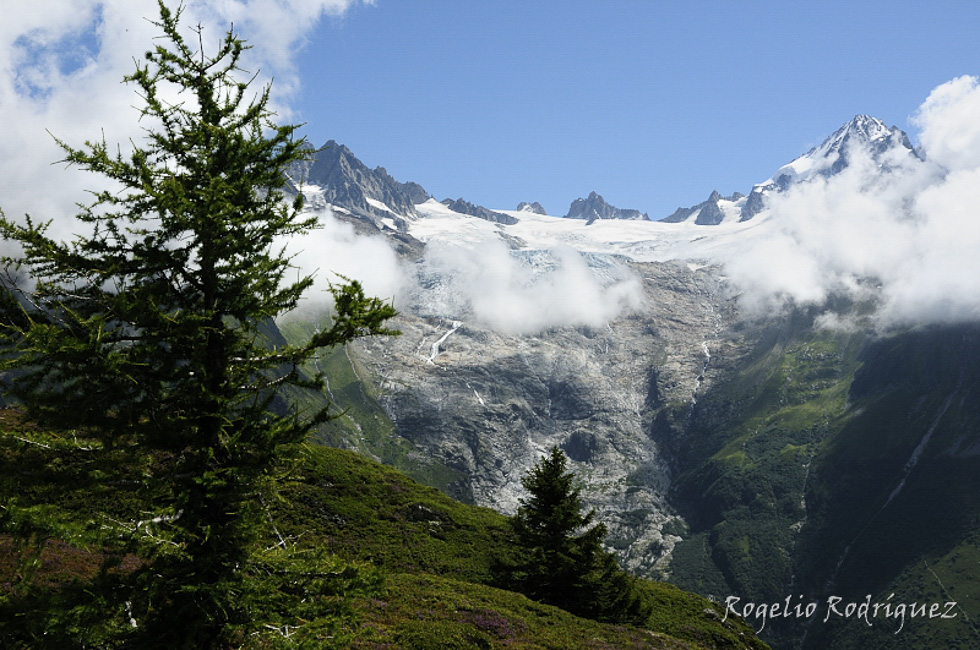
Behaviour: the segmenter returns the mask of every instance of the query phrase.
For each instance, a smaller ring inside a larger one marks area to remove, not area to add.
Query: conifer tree
[[[606,525],[595,522],[596,513],[594,509],[584,514],[580,488],[573,473],[567,470],[567,459],[560,449],[553,447],[550,453],[529,470],[521,483],[530,495],[520,501],[521,505],[511,521],[521,558],[510,568],[509,586],[535,599],[555,605],[573,613],[598,620],[631,623],[641,625],[649,618],[650,610],[636,589],[635,579],[620,568],[612,554],[604,550],[602,543],[607,532]]]
[[[295,136],[296,126],[276,126],[269,108],[269,87],[256,91],[238,64],[247,46],[230,30],[212,56],[205,51],[198,27],[196,43],[185,40],[179,27],[181,10],[172,11],[159,0],[161,39],[125,80],[138,88],[146,138],[125,155],[101,140],[76,148],[59,140],[67,163],[110,179],[115,187],[98,193],[76,216],[88,233],[67,243],[48,236],[49,223],[18,223],[0,214],[0,235],[21,245],[22,256],[4,258],[2,321],[3,367],[12,381],[6,388],[38,421],[98,438],[102,449],[126,450],[144,470],[138,491],[143,512],[138,522],[99,522],[107,558],[135,552],[142,560],[139,568],[93,599],[89,611],[67,627],[83,628],[95,619],[116,620],[133,647],[234,647],[265,621],[257,607],[255,545],[265,516],[259,507],[285,444],[299,442],[330,413],[273,412],[273,400],[286,385],[323,391],[323,379],[300,371],[318,350],[369,335],[392,333],[384,324],[395,313],[390,305],[365,295],[356,280],[331,287],[336,311],[331,325],[303,344],[272,346],[262,330],[276,317],[292,309],[312,283],[310,276],[288,281],[295,273],[280,242],[317,227],[316,218],[303,213],[301,196],[289,205],[281,191],[287,166],[304,156],[305,142]],[[179,103],[167,103],[168,91],[178,90]],[[274,576],[278,570],[265,565],[257,572]]]

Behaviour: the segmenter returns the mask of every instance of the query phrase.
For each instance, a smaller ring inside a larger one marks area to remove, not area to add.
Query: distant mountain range
[[[679,209],[661,220],[666,223],[690,222],[699,225],[717,225],[724,222],[749,220],[761,212],[769,198],[815,176],[831,177],[848,167],[851,145],[857,144],[870,153],[875,162],[884,167],[905,156],[921,158],[905,132],[894,126],[888,127],[879,119],[865,115],[857,115],[816,147],[779,169],[768,179],[755,185],[746,196],[738,192],[726,197],[714,190],[703,203]],[[295,166],[289,174],[295,187],[315,191],[317,199],[358,217],[374,221],[390,217],[400,224],[400,218],[418,216],[416,207],[433,197],[418,183],[397,181],[382,167],[369,169],[344,145],[331,140],[315,153],[312,160]],[[587,226],[600,219],[649,220],[649,215],[634,209],[621,209],[609,204],[593,190],[587,197],[573,200],[564,218],[585,220]],[[516,224],[515,218],[500,211],[472,204],[461,197],[440,201],[455,212],[503,224]],[[539,203],[521,202],[515,211],[537,214],[548,214]]]
[[[356,217],[375,222],[380,219],[393,218],[398,224],[401,218],[418,216],[416,206],[434,198],[420,185],[413,182],[402,183],[391,177],[383,167],[369,169],[344,145],[331,140],[311,155],[311,160],[294,165],[290,171],[290,181],[294,190],[302,191],[319,204],[328,205]],[[615,208],[594,191],[586,198],[579,198],[572,202],[565,218],[584,219],[590,224],[597,219],[648,219],[648,215],[637,210]],[[516,224],[516,219],[501,212],[473,204],[461,197],[456,199],[445,199],[440,202],[455,212],[503,224]],[[516,211],[546,214],[542,206],[536,202],[519,204]]]

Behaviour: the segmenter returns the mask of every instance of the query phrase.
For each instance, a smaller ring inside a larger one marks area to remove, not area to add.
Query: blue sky
[[[384,166],[398,180],[418,182],[438,199],[460,197],[491,208],[514,209],[519,201],[540,201],[551,214],[564,215],[573,200],[596,190],[617,207],[640,209],[655,219],[704,200],[712,190],[746,192],[859,113],[871,114],[915,134],[908,121],[934,88],[959,76],[980,74],[980,1],[713,1],[567,0],[184,0],[186,25],[202,24],[216,38],[231,24],[252,46],[248,69],[261,71],[260,83],[274,77],[273,98],[284,122],[306,122],[305,133],[316,146],[332,138],[350,147],[368,166]],[[156,0],[46,0],[42,9],[34,3],[11,3],[0,22],[0,195],[7,214],[63,215],[72,211],[94,179],[51,165],[62,157],[50,134],[77,145],[104,132],[109,143],[141,138],[133,87],[119,83],[158,33],[146,19],[156,16]]]
[[[908,119],[918,113],[925,161],[884,177],[859,165],[833,182],[809,184],[770,206],[772,232],[726,263],[726,275],[766,293],[808,302],[862,285],[856,278],[876,277],[895,320],[979,318],[980,174],[980,1],[708,1],[378,0],[183,0],[185,28],[201,24],[209,52],[231,24],[252,45],[242,66],[257,74],[257,89],[274,77],[271,99],[283,122],[301,122],[314,145],[336,138],[371,166],[384,166],[398,180],[419,182],[438,199],[460,197],[491,208],[512,209],[521,201],[539,201],[554,215],[564,215],[573,200],[595,190],[616,206],[643,210],[656,219],[705,199],[712,190],[746,192],[861,112],[916,133]],[[111,188],[104,178],[56,163],[64,157],[52,135],[76,147],[101,137],[125,151],[146,137],[133,86],[121,83],[156,37],[157,0],[46,0],[42,3],[8,2],[0,26],[0,207],[8,217],[52,220],[51,235],[67,240],[80,232],[73,216],[90,191]],[[388,249],[368,248],[332,227],[301,243],[316,259],[309,265],[376,282],[370,292],[387,297],[407,274]],[[162,91],[171,102],[183,100],[171,87]]]
[[[980,2],[707,2],[574,1],[376,0],[372,5],[354,4],[341,16],[322,19],[296,57],[299,83],[294,118],[307,123],[306,134],[317,146],[332,138],[348,146],[369,166],[383,165],[397,180],[418,182],[437,198],[458,197],[493,208],[513,209],[519,201],[540,201],[551,214],[564,215],[571,201],[594,190],[619,207],[640,209],[656,219],[705,199],[712,190],[745,192],[859,113],[871,114],[916,135],[908,120],[933,88],[957,76],[978,73]]]

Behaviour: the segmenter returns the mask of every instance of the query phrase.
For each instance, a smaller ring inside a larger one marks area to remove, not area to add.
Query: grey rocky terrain
[[[732,327],[736,315],[733,300],[712,268],[696,269],[680,263],[634,265],[643,280],[645,306],[600,328],[555,328],[537,335],[505,336],[466,320],[464,315],[438,315],[419,308],[401,315],[396,324],[403,335],[390,339],[358,342],[351,350],[363,367],[369,368],[398,434],[414,443],[423,459],[436,459],[460,472],[467,478],[452,488],[458,498],[513,513],[522,494],[520,478],[542,453],[555,444],[565,451],[585,485],[583,496],[610,528],[609,540],[633,570],[651,570],[665,559],[677,537],[663,532],[663,525],[676,516],[666,501],[672,470],[658,448],[658,437],[671,435],[672,424],[656,415],[667,405],[690,404],[745,350]]]

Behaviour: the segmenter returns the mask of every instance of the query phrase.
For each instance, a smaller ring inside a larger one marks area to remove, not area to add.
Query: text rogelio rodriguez
[[[748,621],[762,621],[756,633],[763,631],[769,621],[785,619],[808,619],[821,615],[823,624],[833,618],[848,619],[860,619],[871,627],[879,620],[889,620],[897,622],[898,626],[894,633],[898,634],[905,626],[907,619],[951,619],[957,617],[957,602],[953,601],[926,603],[893,601],[894,592],[881,602],[872,602],[872,597],[869,593],[863,600],[846,602],[842,597],[830,595],[823,601],[805,601],[803,597],[787,596],[784,600],[770,603],[741,602],[741,597],[728,596],[725,601],[725,621],[731,613]]]

